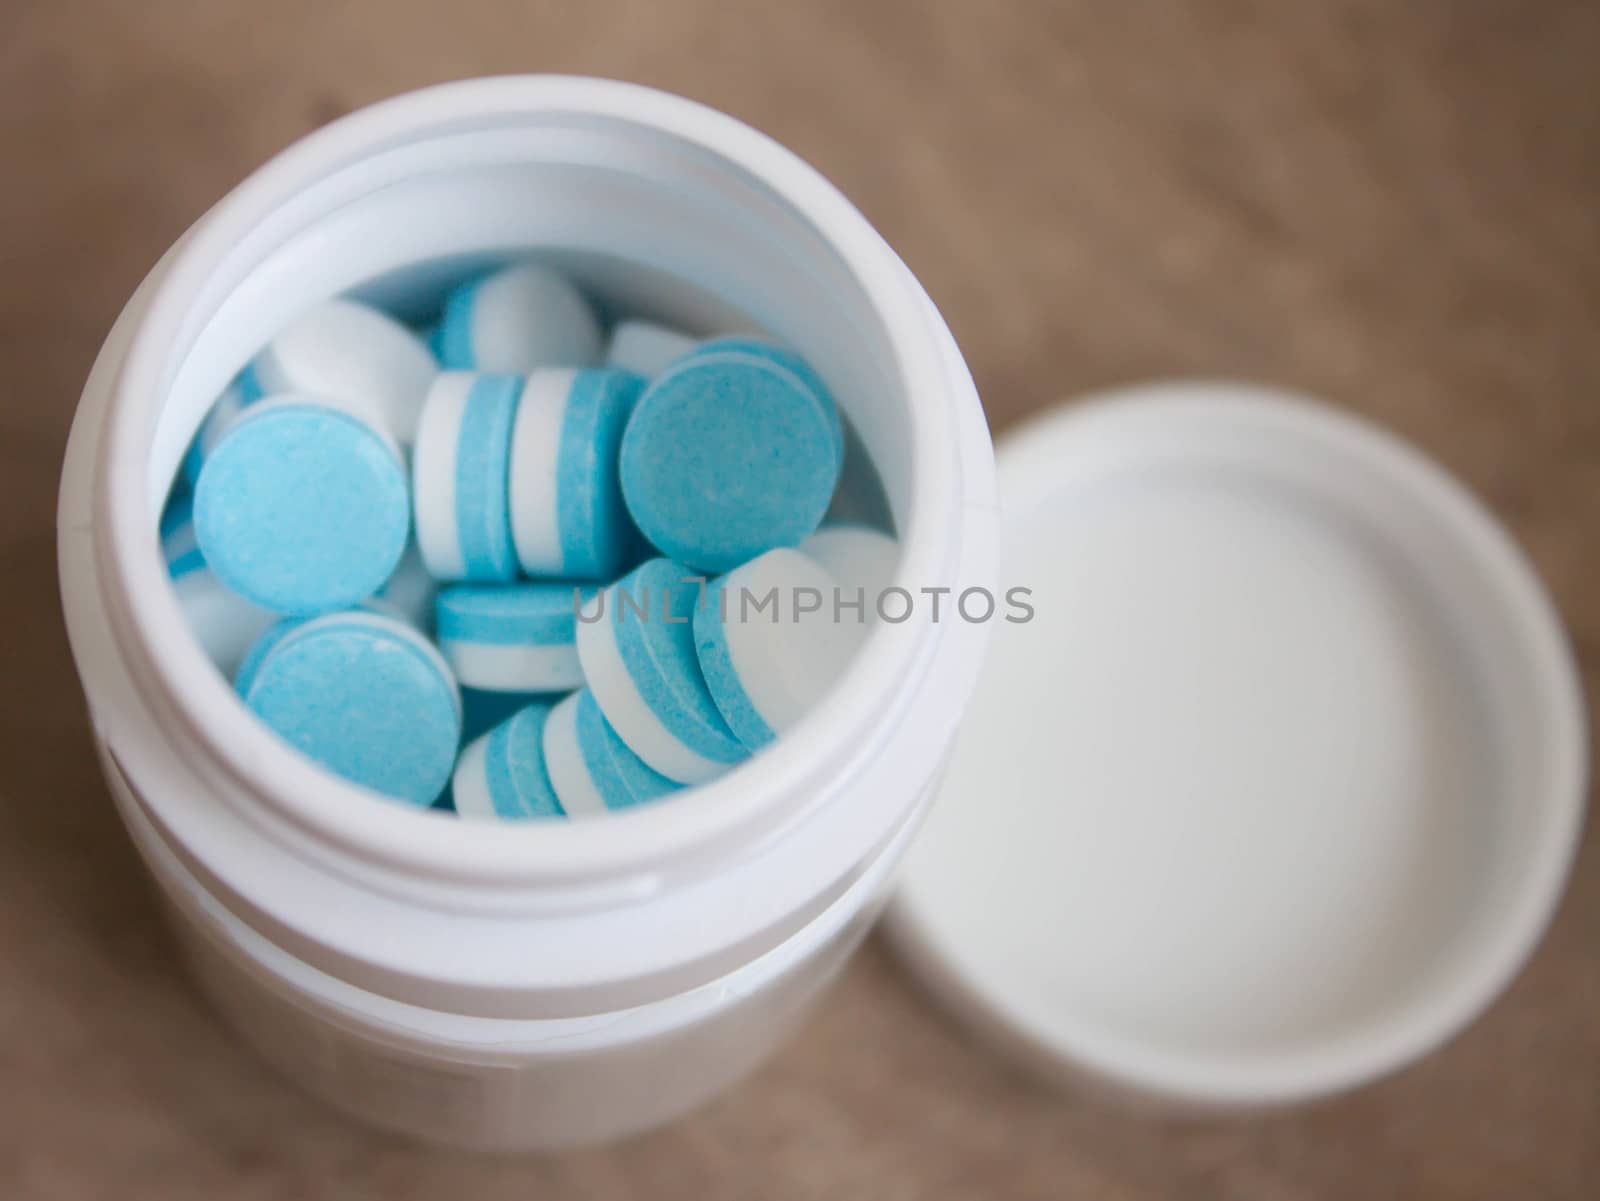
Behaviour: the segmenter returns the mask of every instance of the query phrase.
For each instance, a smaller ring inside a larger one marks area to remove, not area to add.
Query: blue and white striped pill
[[[247,706],[284,740],[337,775],[390,797],[421,807],[432,805],[450,780],[460,742],[462,712],[458,689],[447,665],[431,643],[403,620],[362,609],[281,623],[262,635],[267,644],[247,658],[235,684]]]
[[[696,647],[702,672],[719,710],[742,743],[754,751],[764,747],[806,715],[839,678],[863,636],[864,626],[836,621],[834,579],[815,561],[796,550],[778,547],[714,582],[694,619]]]
[[[193,494],[185,492],[175,492],[168,497],[159,522],[159,536],[164,559],[171,578],[176,579],[192,570],[205,567],[204,558],[199,549],[193,526]]]
[[[898,541],[879,530],[865,525],[841,523],[836,525],[824,525],[802,543],[799,549],[826,569],[850,607],[842,612],[859,624],[870,624],[877,620],[878,606],[885,590],[892,584],[899,555]],[[853,607],[859,599],[860,609]]]
[[[547,772],[545,762],[545,730],[551,707],[547,704],[536,703],[524,707],[486,733],[470,742],[461,752],[451,781],[456,814],[468,820],[523,820],[535,818],[560,818],[565,814]]]
[[[494,585],[455,585],[442,589],[436,600],[436,628],[439,647],[462,685],[481,690],[513,692],[564,692],[585,682],[576,649],[577,607],[593,597],[598,588],[565,582],[526,582]]]
[[[658,374],[673,362],[696,348],[697,340],[677,330],[643,320],[624,320],[611,329],[605,360],[607,366],[633,372],[648,378]]]
[[[372,406],[386,433],[405,446],[413,440],[421,407],[439,365],[422,341],[401,323],[368,305],[345,299],[331,299],[301,314],[263,348],[240,377],[245,400],[289,392],[357,402]]]
[[[513,539],[521,568],[527,575],[575,579],[613,579],[641,544],[624,503],[618,473],[618,458],[625,427],[646,381],[627,371],[596,369],[540,369],[529,374],[518,403],[511,450],[510,507]]]
[[[162,550],[177,599],[189,626],[203,650],[225,676],[231,677],[260,635],[277,620],[279,615],[255,605],[227,588],[207,566],[196,541],[191,515],[192,497],[181,497],[170,502],[161,520]]]
[[[184,478],[191,488],[197,483],[204,460],[231,425],[249,405],[259,398],[259,394],[247,390],[240,377],[230,384],[218,398],[202,422],[184,458],[182,469]]]
[[[432,344],[441,364],[448,369],[503,373],[524,373],[543,366],[593,366],[600,361],[603,340],[600,325],[588,301],[562,274],[536,263],[522,263],[499,270],[462,284],[448,297]]]
[[[194,520],[198,544],[208,565],[224,583],[250,601],[279,613],[305,615],[351,606],[375,594],[391,576],[404,551],[410,525],[410,497],[400,448],[376,426],[358,418],[359,405],[286,395],[252,405],[231,426],[204,461],[194,495]]]
[[[558,702],[544,723],[544,764],[562,810],[573,818],[623,809],[661,798],[677,790],[681,786],[650,768],[618,735],[605,718],[589,689],[583,689]]]
[[[417,543],[427,570],[439,580],[508,581],[516,576],[518,567],[510,519],[510,468],[512,437],[522,381],[513,376],[447,371],[436,377],[425,402],[412,459]]]
[[[624,499],[637,527],[658,550],[680,562],[713,573],[724,572],[776,546],[795,546],[816,529],[831,499],[841,466],[841,447],[831,403],[824,404],[804,380],[767,356],[736,349],[693,353],[656,378],[640,398],[623,438],[619,466]]]
[[[601,594],[581,612],[576,642],[584,676],[602,712],[623,741],[655,771],[679,783],[697,783],[722,774],[749,754],[721,716],[701,672],[694,645],[693,613],[703,598],[703,577],[669,559],[654,559],[644,564]]]

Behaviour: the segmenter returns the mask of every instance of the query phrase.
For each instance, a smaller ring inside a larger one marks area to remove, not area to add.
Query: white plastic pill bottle
[[[946,327],[914,279],[856,209],[795,155],[733,119],[688,101],[621,82],[518,76],[448,84],[377,104],[314,133],[263,166],[199,220],[153,270],[117,321],[88,379],[67,450],[59,513],[61,582],[67,625],[114,801],[168,904],[195,977],[234,1030],[303,1088],[378,1126],[452,1144],[495,1149],[544,1148],[618,1137],[679,1115],[739,1079],[774,1048],[868,930],[926,805],[979,668],[989,628],[962,620],[879,622],[829,698],[777,745],[716,783],[614,818],[558,825],[470,823],[397,805],[325,774],[254,721],[189,633],[166,577],[156,527],[169,480],[211,400],[276,329],[319,300],[351,291],[420,318],[454,279],[528,251],[562,266],[605,307],[697,331],[760,327],[798,348],[826,377],[876,468],[903,548],[897,580],[908,589],[994,587],[994,476],[989,438],[973,385]]]

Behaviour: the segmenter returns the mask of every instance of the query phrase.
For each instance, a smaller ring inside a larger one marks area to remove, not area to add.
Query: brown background
[[[1600,835],[1591,831],[1558,924],[1510,995],[1448,1050],[1381,1086],[1305,1111],[1238,1123],[1159,1124],[1037,1088],[970,1043],[921,999],[879,945],[870,945],[800,1038],[751,1082],[690,1121],[618,1148],[549,1160],[478,1160],[417,1149],[352,1128],[310,1106],[232,1045],[174,976],[172,952],[95,773],[55,603],[50,520],[60,452],[78,388],[105,328],[142,273],[188,222],[267,154],[347,108],[426,82],[476,73],[559,70],[626,77],[680,91],[746,118],[811,158],[863,207],[924,280],[963,343],[996,427],[1067,393],[1155,375],[1225,373],[1298,386],[1380,418],[1461,473],[1513,527],[1551,584],[1593,685],[1600,652],[1600,180],[1600,19],[1591,3],[1013,3],[675,0],[612,3],[140,0],[0,0],[0,653],[10,675],[0,716],[0,1198],[220,1199],[811,1198],[1592,1198],[1600,1195]]]

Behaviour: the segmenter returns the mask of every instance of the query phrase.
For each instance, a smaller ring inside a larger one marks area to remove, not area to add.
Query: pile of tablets
[[[367,304],[336,298],[300,316],[262,349],[216,403],[195,437],[161,524],[173,584],[200,640],[252,710],[283,738],[337,774],[414,806],[449,805],[464,817],[572,817],[628,807],[716,777],[783,734],[828,690],[856,648],[897,556],[892,537],[861,525],[822,525],[839,481],[846,439],[837,406],[821,376],[795,352],[750,335],[700,339],[644,321],[622,320],[606,331],[587,298],[566,277],[534,262],[513,264],[457,286],[426,336]]]

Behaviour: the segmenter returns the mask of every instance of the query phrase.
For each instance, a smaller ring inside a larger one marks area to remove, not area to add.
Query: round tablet
[[[564,812],[575,817],[623,809],[662,797],[680,788],[678,784],[654,771],[624,743],[607,721],[588,688],[568,696],[555,706],[544,726],[544,758],[550,780]]]
[[[691,567],[722,573],[776,546],[795,546],[814,530],[828,507],[841,467],[841,453],[832,422],[810,387],[791,371],[763,357],[739,350],[690,354],[652,382],[637,404],[621,444],[620,471],[624,498],[638,529],[663,553]]]
[[[607,366],[634,372],[646,377],[653,377],[677,359],[697,348],[696,340],[679,331],[646,321],[630,320],[618,323],[611,332],[605,360]]]
[[[430,573],[440,580],[512,580],[518,572],[510,522],[509,479],[512,434],[521,384],[519,378],[450,371],[437,376],[424,403],[413,459],[417,546]]]
[[[653,559],[604,591],[579,614],[577,645],[584,676],[602,712],[623,741],[654,770],[679,783],[696,783],[718,776],[747,756],[749,750],[736,738],[721,715],[702,676],[694,646],[693,613],[703,599],[704,579],[680,564],[667,559]]]
[[[844,440],[842,420],[839,410],[828,387],[808,361],[797,353],[775,343],[753,335],[738,334],[721,336],[704,341],[695,348],[695,353],[713,354],[722,351],[746,353],[771,362],[791,372],[809,388],[828,418],[835,442],[843,455]]]
[[[825,525],[802,542],[799,549],[826,569],[846,600],[852,602],[859,597],[864,602],[858,618],[854,610],[843,610],[845,616],[860,623],[870,624],[877,619],[877,605],[884,592],[893,582],[899,551],[897,540],[876,529],[858,524]]]
[[[259,352],[240,378],[246,397],[293,392],[361,402],[374,407],[389,435],[407,446],[412,441],[422,403],[439,366],[425,345],[401,323],[368,305],[345,299],[333,299],[304,312],[280,332]]]
[[[697,653],[708,688],[732,731],[752,750],[760,749],[801,719],[839,678],[863,635],[864,625],[836,620],[834,580],[818,563],[796,550],[781,548],[772,550],[716,581],[694,620]]]
[[[602,339],[600,326],[589,303],[563,275],[536,263],[523,263],[484,275],[458,287],[448,298],[432,344],[441,364],[446,368],[492,372],[523,373],[544,366],[587,366],[599,363]]]
[[[515,820],[565,816],[546,771],[544,752],[544,732],[550,705],[534,704],[524,707],[485,734],[469,743],[461,752],[451,781],[455,810],[464,819]]]
[[[458,690],[445,662],[427,640],[400,620],[363,610],[321,616],[268,632],[273,642],[241,670],[238,686],[246,705],[286,741],[336,774],[391,797],[422,807],[430,806],[449,782],[459,744],[462,716]]]
[[[542,369],[530,373],[518,403],[511,455],[510,502],[513,539],[522,570],[528,575],[576,579],[613,579],[641,544],[623,501],[618,473],[618,457],[624,429],[646,381],[631,372],[597,369]]]
[[[562,691],[578,687],[584,682],[575,644],[578,608],[592,601],[597,587],[554,581],[487,585],[456,585],[440,590],[435,605],[437,637],[440,649],[463,685],[482,690],[522,692]]]
[[[285,614],[311,614],[352,605],[374,594],[390,576],[403,553],[410,524],[409,493],[399,450],[388,438],[346,412],[308,398],[288,397],[262,401],[239,418],[206,457],[195,491],[194,518],[198,544],[209,566],[224,583],[255,604]]]

